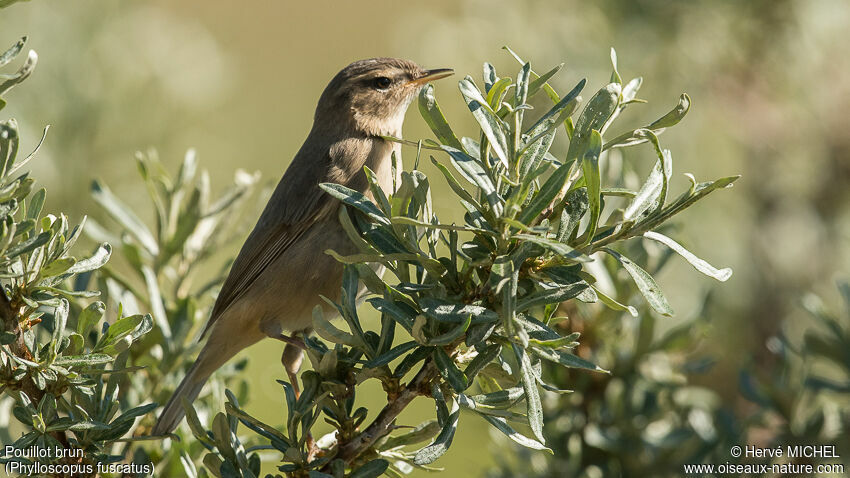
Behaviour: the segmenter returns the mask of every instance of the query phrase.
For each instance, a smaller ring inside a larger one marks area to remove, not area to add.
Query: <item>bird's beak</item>
[[[453,69],[443,68],[445,69],[434,69],[425,71],[423,76],[417,78],[408,82],[408,85],[413,86],[423,85],[424,84],[431,81],[447,77],[453,75],[454,73]]]

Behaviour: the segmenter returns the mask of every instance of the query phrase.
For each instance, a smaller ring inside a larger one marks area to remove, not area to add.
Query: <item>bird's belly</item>
[[[339,297],[344,266],[323,251],[330,249],[342,255],[350,255],[357,251],[343,230],[335,214],[326,220],[313,225],[258,277],[248,293],[241,297],[236,305],[240,315],[250,321],[259,321],[260,328],[270,336],[278,328],[280,332],[302,330],[310,327],[312,320],[312,310],[317,305],[321,305],[326,313],[336,314],[336,310],[320,297],[324,296],[336,301]]]

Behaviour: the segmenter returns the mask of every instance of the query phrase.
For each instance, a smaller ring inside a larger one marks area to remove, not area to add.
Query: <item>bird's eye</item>
[[[382,90],[387,89],[391,85],[391,81],[389,78],[385,77],[379,77],[373,80],[373,82],[374,87],[375,87]]]

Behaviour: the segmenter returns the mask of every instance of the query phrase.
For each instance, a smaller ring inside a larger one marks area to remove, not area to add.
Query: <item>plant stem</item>
[[[418,396],[430,394],[430,383],[439,373],[433,361],[429,358],[417,374],[397,396],[394,400],[388,402],[371,424],[363,431],[347,442],[340,444],[336,457],[350,463],[370,448],[374,443],[392,430],[393,423],[401,412]],[[325,468],[329,470],[329,464]]]

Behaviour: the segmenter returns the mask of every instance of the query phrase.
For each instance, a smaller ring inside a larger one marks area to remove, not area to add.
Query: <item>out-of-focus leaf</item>
[[[103,184],[96,180],[92,185],[92,196],[96,202],[102,206],[110,216],[120,224],[131,235],[136,238],[149,254],[155,256],[159,254],[159,247],[157,242],[153,235],[143,221],[141,221],[131,208],[126,205],[119,199]]]

